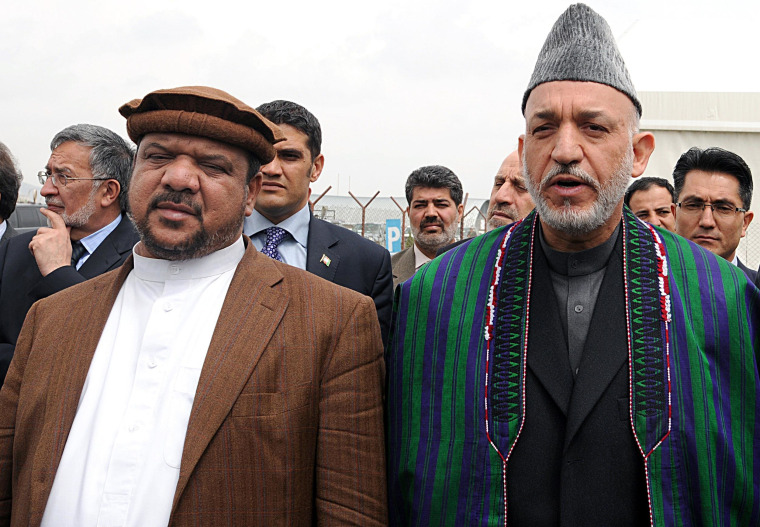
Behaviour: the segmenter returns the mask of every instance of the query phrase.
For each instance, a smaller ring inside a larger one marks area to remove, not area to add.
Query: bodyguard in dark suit
[[[16,231],[8,224],[7,220],[15,209],[18,193],[22,179],[22,175],[16,164],[10,151],[4,144],[0,142],[0,242],[4,241],[16,235]]]
[[[47,207],[40,210],[48,219],[51,226],[17,236],[0,245],[0,386],[4,380],[24,320],[33,303],[52,294],[116,268],[122,264],[139,238],[126,213],[126,190],[130,176],[133,152],[131,146],[118,135],[102,127],[82,124],[68,127],[56,135],[51,144],[51,156],[45,169],[39,176]]]
[[[306,270],[334,283],[362,293],[373,298],[381,325],[382,333],[385,339],[390,320],[391,300],[390,256],[387,250],[347,229],[312,216],[310,218]]]
[[[245,219],[244,231],[252,240],[256,248],[271,257],[313,273],[325,279],[373,298],[378,315],[384,343],[387,336],[391,316],[392,284],[390,255],[386,249],[348,230],[314,217],[308,207],[310,184],[318,179],[324,166],[324,157],[321,153],[321,127],[316,117],[303,107],[293,102],[278,100],[258,106],[258,111],[282,130],[285,140],[275,144],[276,156],[273,161],[261,167],[263,184],[252,215]]]
[[[753,180],[750,168],[738,154],[716,147],[704,149],[693,147],[679,157],[673,171],[675,202],[672,207],[675,218],[675,232],[736,265],[743,270],[751,282],[756,282],[757,272],[746,267],[737,257],[736,251],[740,241],[745,235],[754,215],[750,209],[753,190]]]

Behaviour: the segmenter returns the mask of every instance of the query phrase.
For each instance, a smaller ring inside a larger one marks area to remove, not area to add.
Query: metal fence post
[[[313,201],[309,200],[310,207],[313,212],[313,210],[315,205],[330,191],[332,187],[328,185],[327,189],[320,194],[317,198],[317,199]]]
[[[408,207],[404,208],[397,202],[393,196],[389,197],[393,202],[400,210],[402,214],[402,218],[401,241],[401,249],[404,250],[406,241],[405,232],[405,224],[406,216],[408,211]]]
[[[348,194],[355,200],[362,210],[362,230],[361,234],[363,238],[365,234],[365,219],[366,209],[377,196],[379,195],[380,191],[377,191],[374,195],[369,201],[366,205],[362,205],[362,204],[349,190]]]
[[[464,216],[465,218],[464,214],[463,216],[460,223],[460,240],[464,238]],[[466,193],[462,204],[463,206],[463,210],[466,209],[469,193]]]
[[[487,217],[483,214],[477,206],[473,206],[468,212],[463,215],[462,222],[462,226],[464,223],[464,218],[474,211],[476,211],[478,215],[484,219],[484,221],[487,221]],[[484,229],[487,230],[487,224]],[[477,230],[475,231],[479,233],[479,230],[475,229]],[[477,225],[475,222],[475,227],[477,227]],[[463,234],[462,237],[463,239]]]

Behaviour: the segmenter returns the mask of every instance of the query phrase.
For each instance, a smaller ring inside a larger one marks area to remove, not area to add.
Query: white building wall
[[[756,268],[760,265],[760,93],[698,93],[676,92],[639,92],[643,110],[641,125],[642,130],[651,131],[655,136],[655,149],[644,175],[665,178],[672,182],[672,170],[681,154],[694,146],[702,148],[717,146],[734,152],[741,156],[752,170],[754,187],[752,209],[757,214],[739,248],[737,254],[748,266]]]

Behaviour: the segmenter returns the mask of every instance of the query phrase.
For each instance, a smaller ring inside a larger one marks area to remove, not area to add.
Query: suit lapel
[[[568,354],[568,346],[561,329],[562,325],[556,296],[553,289],[547,261],[539,242],[534,240],[534,273],[531,288],[530,322],[527,361],[529,367],[563,413],[567,415],[573,382]],[[530,393],[525,396],[530,401]]]
[[[228,290],[204,363],[190,416],[182,458],[179,478],[172,508],[173,512],[201,456],[232,408],[284,314],[289,300],[283,289],[273,287],[283,280],[283,276],[273,262],[256,251],[252,244],[248,241],[245,254],[236,271]],[[251,327],[258,328],[255,332],[242,330]]]
[[[392,269],[394,283],[400,283],[405,281],[409,278],[413,276],[416,270],[415,263],[415,255],[413,247],[408,247],[400,256],[396,265]]]
[[[6,223],[6,229],[3,235],[1,239],[0,237],[0,241],[3,241],[9,239],[15,235],[15,230],[10,224]]]
[[[566,431],[566,448],[587,416],[593,408],[621,367],[627,365],[628,351],[622,263],[622,235],[620,234],[610,258],[595,306],[578,373],[571,398]]]
[[[131,250],[135,240],[131,239],[128,235],[128,231],[133,229],[129,219],[122,214],[122,220],[113,231],[109,234],[80,268],[79,271],[82,276],[89,279],[99,275],[110,269],[121,260],[123,253]]]
[[[323,228],[322,222],[311,216],[310,218],[308,239],[307,246],[307,257],[306,270],[329,281],[333,282],[335,277],[340,260],[340,255],[332,249],[339,241],[328,229]]]

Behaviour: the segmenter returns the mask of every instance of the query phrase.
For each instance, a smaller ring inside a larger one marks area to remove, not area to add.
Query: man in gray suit
[[[420,167],[408,177],[405,188],[406,198],[409,206],[408,211],[414,242],[413,246],[391,256],[394,287],[410,278],[422,265],[435,258],[437,251],[454,242],[457,229],[462,218],[464,207],[462,203],[463,191],[460,181],[451,169],[438,165]]]
[[[18,193],[22,179],[22,175],[16,164],[14,159],[10,151],[4,144],[0,142],[0,241],[4,241],[16,235],[16,231],[8,224],[7,220],[15,209]]]

